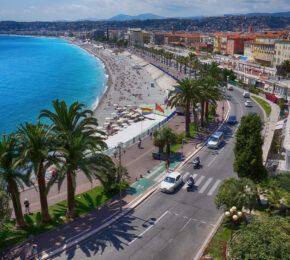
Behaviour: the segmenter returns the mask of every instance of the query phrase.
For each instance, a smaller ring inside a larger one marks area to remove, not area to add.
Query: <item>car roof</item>
[[[219,137],[224,133],[222,132],[217,132],[219,131],[215,132],[211,135],[214,137]]]
[[[181,174],[178,172],[171,172],[166,176],[169,177],[175,178],[179,175]]]

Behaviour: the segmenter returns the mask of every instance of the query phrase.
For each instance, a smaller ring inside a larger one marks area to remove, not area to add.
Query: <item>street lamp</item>
[[[123,143],[118,143],[118,144],[115,148],[114,156],[116,159],[118,155],[118,171],[119,187],[119,199],[120,211],[122,211],[122,201],[121,186],[122,174],[121,169],[122,165],[121,161],[122,153],[125,154],[126,150],[123,147]]]
[[[240,211],[237,211],[237,207],[233,206],[230,210],[225,212],[225,216],[229,218],[230,218],[231,223],[232,227],[231,236],[230,240],[232,240],[233,231],[234,227],[234,223],[236,223],[243,215],[244,214]]]

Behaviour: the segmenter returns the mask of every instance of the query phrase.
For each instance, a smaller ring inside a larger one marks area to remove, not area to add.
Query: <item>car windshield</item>
[[[210,142],[217,142],[218,140],[219,139],[215,137],[211,137],[210,140]]]
[[[229,120],[230,119],[231,120],[235,120],[235,116],[230,116]]]
[[[170,183],[174,183],[175,181],[175,179],[171,177],[166,177],[164,181]]]

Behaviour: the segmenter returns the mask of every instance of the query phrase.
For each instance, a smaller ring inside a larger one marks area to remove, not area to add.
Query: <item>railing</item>
[[[123,148],[126,148],[137,142],[138,142],[139,138],[142,138],[148,135],[155,130],[159,128],[171,119],[176,113],[176,111],[174,111],[167,117],[163,120],[144,130],[143,132],[129,140],[123,143],[122,142]],[[116,147],[112,147],[103,152],[108,155],[115,151]]]
[[[149,62],[151,63],[148,63],[154,66],[162,71],[171,77],[175,80],[179,82],[180,82],[180,79],[179,79],[168,72],[164,69],[158,66],[153,63]]]

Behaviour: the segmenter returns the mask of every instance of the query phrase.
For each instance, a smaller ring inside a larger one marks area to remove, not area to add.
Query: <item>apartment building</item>
[[[273,66],[275,66],[279,65],[285,61],[288,60],[290,60],[290,40],[277,40],[275,43],[274,51]]]
[[[149,44],[151,39],[151,33],[147,31],[145,31],[140,28],[130,28],[128,34],[129,32],[129,41],[130,45],[134,46],[135,45],[142,46],[145,44]]]
[[[156,45],[164,45],[165,43],[165,33],[159,32],[154,32],[153,35],[153,43]]]
[[[176,44],[180,43],[181,39],[181,38],[180,34],[171,33],[167,33],[166,35],[165,33],[165,44]]]

